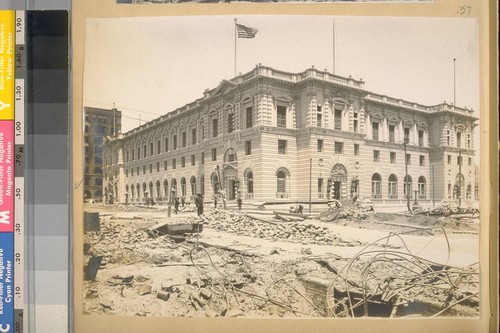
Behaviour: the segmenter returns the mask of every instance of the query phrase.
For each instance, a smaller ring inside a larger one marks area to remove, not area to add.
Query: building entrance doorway
[[[336,164],[332,169],[330,177],[328,181],[329,189],[329,198],[337,200],[344,199],[346,198],[347,171],[343,164]]]

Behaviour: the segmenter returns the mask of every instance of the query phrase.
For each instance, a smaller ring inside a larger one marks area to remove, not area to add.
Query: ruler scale
[[[15,48],[15,11],[0,11],[0,332],[14,332],[14,297],[15,262],[14,239],[14,195],[15,191],[14,176],[14,124]]]
[[[24,263],[25,231],[24,210],[25,206],[24,195],[24,169],[25,165],[24,160],[25,120],[25,79],[26,63],[25,59],[26,55],[25,48],[25,11],[16,11],[16,20],[15,24],[16,42],[15,73],[15,115],[14,130],[15,152],[15,187],[14,210],[15,221],[14,230],[14,244],[15,266],[14,272],[15,276],[14,285],[14,328],[16,333],[23,333],[24,301]]]

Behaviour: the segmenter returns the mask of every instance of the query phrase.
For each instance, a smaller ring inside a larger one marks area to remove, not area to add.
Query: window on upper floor
[[[322,106],[318,105],[317,107],[316,120],[316,126],[318,127],[322,127]]]
[[[359,155],[359,144],[354,144],[354,155],[357,155],[355,156]]]
[[[373,122],[372,125],[372,139],[375,140],[379,140],[379,125],[381,125],[377,122]]]
[[[277,108],[277,127],[286,127],[286,107],[284,106],[278,105]]]
[[[339,130],[343,129],[342,128],[341,123],[342,125],[342,109],[336,108],[335,107],[334,114],[334,129]]]
[[[175,133],[173,136],[172,149],[175,150],[177,149],[177,136]]]
[[[287,140],[278,140],[278,154],[286,154],[287,146]]]
[[[164,146],[165,152],[168,152],[169,150],[169,142],[168,138],[165,138],[164,141]]]
[[[393,142],[395,142],[395,126],[393,125],[389,125],[389,142],[395,143]]]
[[[324,148],[324,143],[323,139],[318,139],[317,142],[317,151],[319,152],[323,152]]]
[[[425,146],[424,145],[424,132],[423,130],[419,130],[418,133],[418,145],[421,147]]]
[[[252,152],[252,148],[251,141],[245,141],[245,155],[251,155]]]
[[[197,136],[196,138],[197,133],[196,128],[193,128],[191,131],[191,139],[192,145],[196,144],[197,142]]]
[[[419,158],[419,166],[424,166],[425,164],[425,155],[420,155]]]
[[[216,161],[217,159],[217,149],[215,148],[213,148],[211,149],[212,161]]]
[[[396,152],[390,152],[390,162],[391,164],[395,164],[396,162]]]
[[[376,162],[380,162],[380,151],[378,150],[374,150],[373,153],[373,161]]]
[[[181,133],[181,135],[182,147],[186,147],[187,145],[187,135],[185,131]]]
[[[410,142],[410,128],[406,127],[404,129],[404,139],[406,142]]]
[[[457,147],[460,147],[458,148],[462,147],[462,134],[461,132],[457,132],[456,135],[456,143]]]
[[[335,142],[335,154],[343,154],[344,147],[344,143],[342,142]]]
[[[212,119],[212,137],[217,137],[218,135],[218,119],[216,118],[214,119]]]
[[[353,118],[353,131],[355,132],[359,132],[359,115],[358,111],[354,111]]]
[[[253,125],[253,108],[251,107],[247,107],[245,111],[245,118],[246,128],[251,128]]]
[[[231,113],[227,115],[227,122],[228,133],[232,133],[234,130],[234,115],[235,114]]]

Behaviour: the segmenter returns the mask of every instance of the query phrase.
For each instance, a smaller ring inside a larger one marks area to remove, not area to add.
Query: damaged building
[[[252,71],[221,82],[216,88],[205,90],[203,97],[125,133],[119,133],[105,140],[103,147],[103,196],[112,195],[119,203],[142,203],[151,198],[158,204],[170,202],[176,197],[183,197],[190,203],[199,192],[208,200],[222,193],[228,201],[240,197],[247,202],[274,203],[326,202],[331,199],[350,200],[357,198],[370,198],[376,206],[394,207],[403,206],[410,200],[424,206],[443,201],[455,201],[467,205],[478,199],[475,171],[474,129],[478,119],[472,109],[458,107],[446,102],[434,105],[424,105],[378,94],[365,90],[363,81],[337,75],[311,68],[299,73],[290,73],[258,64]]]

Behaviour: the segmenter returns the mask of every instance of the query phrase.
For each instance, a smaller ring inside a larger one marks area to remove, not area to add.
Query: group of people
[[[204,207],[203,200],[203,196],[199,193],[198,193],[195,198],[195,203],[197,210],[197,215],[199,216],[203,214]],[[184,197],[178,198],[180,197],[176,197],[174,201],[174,212],[176,215],[179,211],[179,206],[184,207],[186,203]]]

